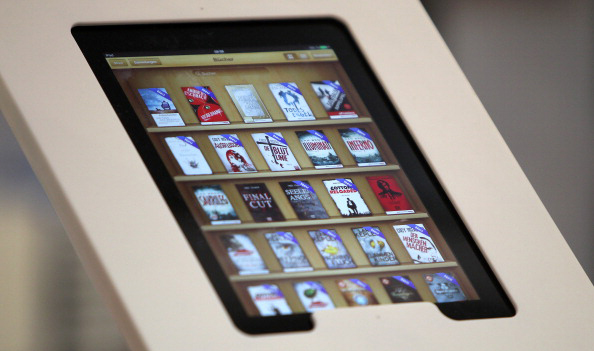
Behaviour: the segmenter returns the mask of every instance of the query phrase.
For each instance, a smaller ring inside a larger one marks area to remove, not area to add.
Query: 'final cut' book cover
[[[253,85],[227,85],[226,88],[245,123],[249,123],[272,122],[272,118]]]
[[[297,282],[293,284],[295,290],[307,312],[313,312],[321,310],[325,310],[334,309],[335,307],[328,293],[320,282],[313,281]]]
[[[269,244],[282,267],[285,272],[309,271],[313,270],[298,241],[291,232],[285,232],[279,231],[277,232],[266,233],[265,236]]]
[[[243,200],[251,214],[255,222],[261,222],[284,221],[285,219],[279,208],[273,198],[270,192],[264,183],[258,183],[254,184],[235,184]]]
[[[386,165],[377,147],[370,136],[364,128],[350,128],[348,129],[339,129],[339,132],[342,138],[358,166],[381,166]]]
[[[294,121],[315,120],[315,117],[298,87],[296,83],[292,82],[286,82],[282,83],[272,83],[268,85],[272,93],[288,121]]]
[[[378,227],[374,227],[366,226],[368,227],[352,228],[352,230],[368,258],[373,266],[395,265],[400,264],[388,243],[383,233],[379,229]]]
[[[433,295],[438,303],[461,301],[465,301],[467,299],[458,282],[452,274],[444,273],[436,273],[432,274],[428,274],[424,275],[424,279]]]
[[[322,80],[324,81],[319,81],[311,82],[312,88],[318,97],[323,106],[327,112],[330,118],[334,119],[347,118],[357,118],[358,116],[350,102],[344,90],[338,81]]]
[[[183,87],[181,88],[187,100],[190,104],[196,116],[202,125],[226,124],[230,124],[230,123],[225,113],[221,107],[215,95],[209,86],[196,86],[192,87]]]
[[[291,314],[292,312],[281,290],[276,285],[266,284],[255,286],[249,286],[247,289],[253,301],[261,316],[270,316]]]
[[[226,234],[221,235],[220,239],[229,257],[238,271],[238,274],[242,275],[259,274],[266,274],[269,272],[264,262],[255,246],[247,234]]]
[[[323,182],[341,214],[344,217],[366,216],[372,214],[360,194],[358,189],[351,179],[345,178],[336,178],[338,179],[324,180]]]
[[[346,301],[349,306],[361,306],[374,305],[379,304],[375,297],[372,290],[368,284],[363,281],[359,279],[344,279],[336,281],[338,287]]]
[[[390,298],[393,303],[422,301],[422,300],[414,284],[408,276],[392,276],[388,277],[379,278]]]
[[[425,227],[421,224],[409,224],[407,225],[394,225],[393,227],[404,245],[415,264],[423,263],[445,262],[439,251]]]
[[[175,105],[174,104],[172,99],[165,88],[148,88],[144,89],[137,89],[142,98],[156,125],[159,127],[186,126]]]
[[[252,136],[262,155],[270,168],[271,171],[288,171],[299,170],[301,169],[288,144],[281,133],[266,132],[264,133],[254,133]]]
[[[316,169],[335,168],[342,168],[343,166],[340,160],[325,134],[320,130],[309,130],[305,131],[297,131],[296,134],[298,137],[302,146]]]
[[[390,176],[377,176],[373,177],[366,177],[377,198],[385,211],[387,215],[406,214],[410,214],[415,212],[394,177]]]
[[[355,268],[356,266],[351,256],[348,252],[343,243],[342,240],[335,230],[329,229],[321,229],[317,230],[309,231],[309,234],[329,269],[351,268]]]
[[[303,220],[316,219],[325,219],[329,218],[328,214],[317,196],[315,191],[307,181],[292,181],[290,182],[280,182],[280,185],[296,213],[299,219]]]
[[[199,204],[209,220],[213,225],[232,224],[236,224],[241,223],[231,203],[220,185],[206,185],[202,186],[197,186],[193,188],[194,193]]]
[[[223,134],[219,135],[208,135],[209,139],[226,169],[228,173],[237,173],[258,172],[245,149],[242,142],[238,138],[236,134]]]

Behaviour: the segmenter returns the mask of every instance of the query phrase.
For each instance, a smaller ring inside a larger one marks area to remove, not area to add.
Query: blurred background
[[[424,0],[424,5],[498,128],[591,280],[594,280],[594,235],[590,234],[594,226],[594,164],[591,157],[594,147],[594,2],[585,0],[547,1],[477,0]],[[58,219],[3,117],[0,112],[0,350],[47,351],[121,351],[128,350],[111,317],[87,277]]]

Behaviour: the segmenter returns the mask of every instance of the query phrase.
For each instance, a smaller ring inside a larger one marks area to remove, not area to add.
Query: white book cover
[[[164,88],[148,88],[144,89],[137,89],[155,122],[158,127],[186,126],[183,120],[166,89]]]
[[[249,84],[250,85],[228,85],[225,87],[232,99],[238,111],[246,123],[272,122],[272,118],[269,113],[253,85]]]
[[[439,251],[425,227],[421,224],[410,224],[408,225],[397,225],[393,226],[400,239],[404,245],[415,264],[424,263],[445,262]]]
[[[292,82],[286,82],[282,83],[272,83],[268,85],[272,93],[288,121],[296,121],[315,120],[315,117],[298,87],[296,83]]]
[[[247,234],[227,234],[221,236],[221,240],[231,260],[237,269],[240,275],[262,274],[266,274],[269,272],[257,249]]]
[[[287,142],[283,137],[281,133],[275,133],[267,132],[265,133],[254,133],[252,136],[262,155],[270,168],[271,171],[286,171],[299,170],[301,169],[290,148],[289,147]]]
[[[323,182],[336,205],[343,217],[350,217],[371,215],[371,212],[362,198],[358,189],[351,179],[346,178],[336,178],[338,179],[324,180]]]
[[[209,139],[225,167],[228,173],[236,173],[257,172],[257,171],[252,161],[246,151],[241,141],[238,139],[236,134],[222,134],[220,135],[209,135]]]
[[[311,281],[294,283],[294,288],[302,303],[307,312],[313,312],[321,310],[325,310],[334,309],[335,307],[328,293],[320,282]]]
[[[199,175],[212,174],[212,171],[195,140],[192,137],[180,136],[174,137],[166,137],[165,140],[174,157],[185,175]]]
[[[264,285],[250,286],[247,289],[252,299],[261,316],[271,316],[293,314],[281,290],[276,285],[268,284],[262,284]]]

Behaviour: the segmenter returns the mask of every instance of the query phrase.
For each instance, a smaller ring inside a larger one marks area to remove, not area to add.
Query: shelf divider
[[[393,215],[379,215],[356,217],[336,218],[313,220],[298,220],[288,221],[248,223],[221,225],[206,225],[202,226],[202,230],[206,232],[240,231],[244,230],[263,229],[273,229],[316,226],[328,227],[329,226],[343,224],[355,224],[360,225],[379,222],[386,222],[411,219],[425,218],[429,217],[427,213],[413,213],[415,214]]]
[[[324,119],[312,121],[287,121],[263,123],[236,123],[224,125],[195,125],[179,127],[150,127],[146,129],[150,133],[155,133],[176,132],[180,133],[191,132],[196,132],[234,130],[259,129],[273,129],[299,127],[310,129],[317,127],[328,126],[337,126],[351,124],[368,124],[372,122],[371,117],[358,117],[360,118],[338,119]]]
[[[415,264],[406,264],[391,266],[382,266],[360,267],[354,268],[310,271],[298,272],[278,272],[266,274],[250,275],[230,275],[230,282],[246,282],[255,281],[278,280],[309,279],[311,278],[316,279],[332,276],[338,277],[347,276],[356,276],[381,273],[392,273],[396,274],[407,271],[405,272],[433,269],[448,269],[458,267],[457,262],[450,262],[431,263]]]
[[[224,173],[209,175],[179,176],[175,176],[174,181],[179,182],[208,181],[227,180],[261,179],[264,178],[279,178],[288,177],[301,179],[303,177],[319,175],[347,174],[360,173],[383,172],[396,171],[401,168],[397,165],[388,165],[384,166],[352,167],[325,169],[300,170],[296,171],[280,171],[276,172],[268,171],[253,173]]]

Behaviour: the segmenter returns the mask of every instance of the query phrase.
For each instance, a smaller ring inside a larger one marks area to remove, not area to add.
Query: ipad
[[[119,118],[184,234],[236,327],[250,334],[309,330],[315,328],[310,314],[323,310],[421,302],[435,303],[445,316],[457,320],[514,316],[515,310],[511,303],[388,97],[368,64],[374,53],[363,56],[345,26],[333,19],[94,26],[76,26],[71,31],[116,113],[103,118]]]

